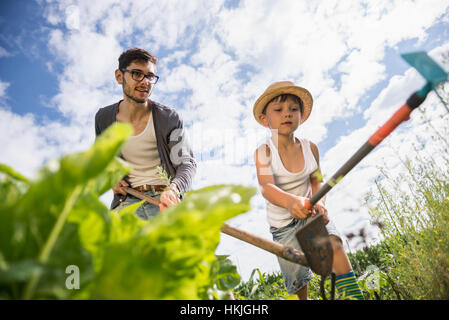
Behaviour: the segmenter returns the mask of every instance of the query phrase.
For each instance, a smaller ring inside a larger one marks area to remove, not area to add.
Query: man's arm
[[[194,176],[196,173],[197,163],[194,157],[192,149],[187,137],[185,129],[184,129],[182,120],[178,119],[177,127],[171,132],[169,139],[170,159],[173,165],[176,169],[176,173],[171,182],[176,185],[176,186],[180,193],[190,190]]]
[[[182,121],[176,113],[174,113],[175,116],[176,126],[170,133],[168,141],[169,155],[169,159],[175,171],[175,175],[171,180],[170,189],[162,193],[160,199],[161,203],[160,208],[161,211],[179,202],[183,195],[181,194],[191,189],[193,178],[196,172],[197,163],[196,162],[189,142],[184,129]]]

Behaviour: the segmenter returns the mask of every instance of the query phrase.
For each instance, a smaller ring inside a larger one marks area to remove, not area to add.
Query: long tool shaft
[[[124,190],[129,194],[130,194],[142,200],[145,200],[150,203],[154,205],[159,206],[160,202],[158,199],[151,197],[140,192],[136,190],[129,187],[120,187]]]
[[[250,233],[230,226],[225,223],[221,229],[221,231],[224,233],[238,239],[258,247],[274,254],[291,262],[297,263],[305,266],[309,266],[307,260],[303,253],[293,248],[285,246],[280,244],[263,238]],[[148,201],[150,203],[158,206],[161,202],[159,200],[144,194],[134,189],[127,187],[122,187],[126,192],[140,199]]]
[[[305,204],[306,208],[310,209],[326,194],[351,170],[370,152],[392,132],[396,129],[398,125],[410,118],[410,113],[420,105],[424,101],[428,91],[429,83],[421,91],[413,94],[402,107],[398,109],[388,121],[376,131],[348,161],[332,176],[330,180],[325,183]]]
[[[232,227],[226,224],[224,224],[221,230],[224,233],[260,248],[276,255],[289,261],[300,264],[305,266],[309,266],[308,262],[304,254],[297,250],[263,238],[252,234],[242,230]]]

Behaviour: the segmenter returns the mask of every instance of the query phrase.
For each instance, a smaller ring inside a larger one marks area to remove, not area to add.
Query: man
[[[122,187],[131,187],[152,197],[158,198],[161,203],[159,207],[146,202],[135,211],[139,217],[145,220],[158,214],[158,212],[178,202],[182,197],[182,193],[190,189],[193,177],[196,171],[196,163],[186,137],[182,121],[177,112],[171,108],[149,99],[153,88],[159,78],[156,74],[156,68],[157,58],[143,49],[133,48],[122,53],[119,58],[119,67],[115,72],[116,81],[123,87],[123,99],[118,102],[98,110],[95,117],[96,136],[100,135],[108,126],[115,122],[123,122],[130,123],[134,129],[134,135],[129,138],[122,150],[121,157],[131,165],[132,171],[113,188],[114,198],[110,208],[118,211],[131,204],[141,200],[125,192]],[[156,169],[159,165],[167,172],[171,179],[169,187]]]

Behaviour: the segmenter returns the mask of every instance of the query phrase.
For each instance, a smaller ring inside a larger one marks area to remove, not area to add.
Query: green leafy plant
[[[447,142],[448,126],[443,126],[438,130],[430,125],[428,132],[436,131],[428,142],[434,141],[436,150],[430,155],[425,153],[423,144],[415,145],[415,152],[409,154],[402,160],[403,172],[394,178],[387,170],[382,169],[382,176],[375,181],[377,190],[367,197],[367,202],[373,221],[379,221],[381,226],[380,230],[384,238],[383,242],[391,255],[389,262],[391,266],[386,274],[388,283],[392,286],[397,297],[401,297],[405,299],[449,299],[449,291],[449,175],[447,169],[449,162],[447,154]]]
[[[111,187],[106,184],[128,171],[115,157],[131,130],[128,126],[114,126],[99,139],[93,148],[85,152],[65,156],[58,160],[52,161],[40,170],[35,180],[24,179],[7,166],[1,168],[3,176],[0,185],[4,196],[0,204],[0,255],[3,261],[0,278],[4,279],[0,284],[0,295],[4,297],[29,299],[37,296],[42,297],[67,298],[71,292],[63,289],[66,276],[65,272],[66,266],[75,264],[85,271],[85,279],[89,279],[92,269],[92,258],[84,248],[78,235],[77,226],[72,223],[68,223],[69,217],[77,212],[84,212],[93,219],[104,220],[107,210],[93,194],[99,194]],[[21,269],[20,277],[11,276]],[[23,268],[15,268],[17,264]]]
[[[222,255],[218,255],[212,265],[210,271],[210,276],[211,282],[207,291],[207,298],[216,300],[221,299],[233,299],[232,289],[236,287],[240,283],[241,279],[239,274],[238,274],[236,266],[232,264],[231,260],[228,259],[228,256]]]
[[[252,272],[248,281],[241,283],[234,291],[236,299],[243,300],[284,300],[297,299],[297,295],[289,295],[285,289],[283,277],[280,272],[270,273],[261,272],[257,267]]]
[[[6,165],[0,166],[0,288],[0,298],[13,299],[201,299],[216,298],[214,290],[228,291],[241,280],[228,260],[214,255],[223,222],[250,209],[249,200],[257,191],[253,188],[230,185],[212,186],[188,193],[184,201],[162,212],[150,221],[141,220],[133,213],[141,203],[130,206],[119,212],[109,211],[99,200],[99,196],[113,187],[120,178],[128,173],[129,169],[117,157],[120,148],[132,132],[131,127],[125,124],[115,124],[101,135],[89,151],[65,156],[46,165],[34,180],[27,179]],[[71,290],[66,287],[66,267],[73,265],[80,269],[80,290]]]

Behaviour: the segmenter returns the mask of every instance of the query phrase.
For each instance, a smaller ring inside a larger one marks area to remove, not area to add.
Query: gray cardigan
[[[157,102],[151,101],[151,109],[157,144],[158,151],[161,161],[162,166],[170,176],[172,180],[178,187],[180,192],[187,192],[191,187],[192,181],[196,171],[197,164],[194,158],[193,153],[186,137],[183,122],[176,111],[172,108],[163,105]],[[99,109],[95,116],[95,126],[96,138],[108,127],[116,121],[116,116],[118,112],[118,106],[121,101]],[[111,205],[111,210],[120,204],[120,194],[114,194],[114,198]]]

